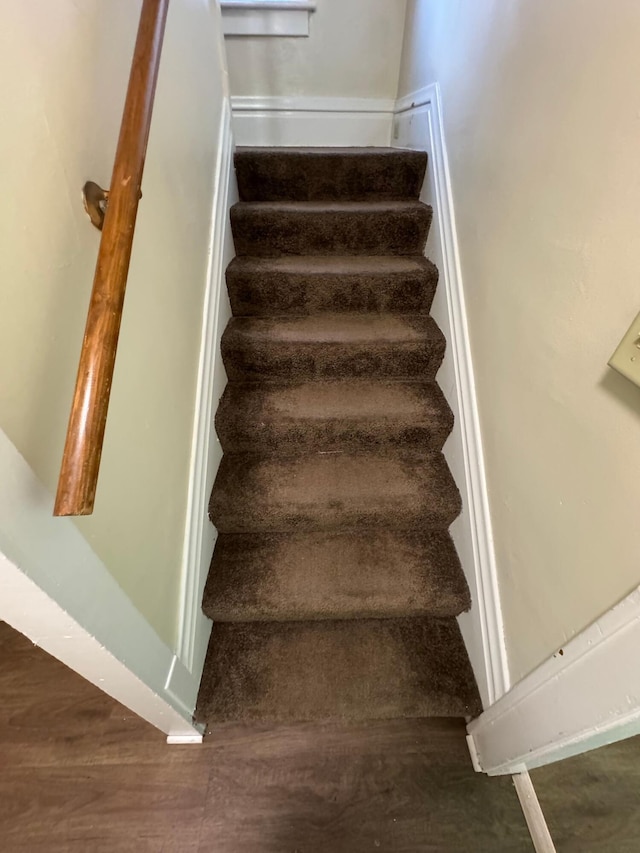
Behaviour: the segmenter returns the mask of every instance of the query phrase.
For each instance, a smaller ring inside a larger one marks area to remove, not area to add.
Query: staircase
[[[445,352],[445,340],[429,313],[439,274],[423,254],[432,211],[418,200],[427,162],[425,153],[388,149],[238,149],[235,162],[241,200],[230,213],[237,256],[226,271],[233,316],[222,338],[222,353],[229,380],[215,420],[224,455],[211,495],[210,516],[219,533],[202,606],[214,622],[195,718],[210,725],[228,721],[354,720],[405,717],[474,715],[480,711],[478,693],[455,617],[470,606],[469,593],[448,529],[461,510],[460,496],[440,450],[453,425],[452,413],[434,379]]]

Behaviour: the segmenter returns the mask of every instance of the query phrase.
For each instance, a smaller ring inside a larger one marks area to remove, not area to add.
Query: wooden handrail
[[[169,0],[143,0],[137,35],[98,257],[62,462],[54,511],[54,516],[89,515],[93,509],[128,272],[155,92]]]

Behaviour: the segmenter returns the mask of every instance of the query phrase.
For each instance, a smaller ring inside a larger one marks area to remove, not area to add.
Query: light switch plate
[[[635,384],[640,386],[640,313],[634,321],[609,361],[608,365],[617,371]]]

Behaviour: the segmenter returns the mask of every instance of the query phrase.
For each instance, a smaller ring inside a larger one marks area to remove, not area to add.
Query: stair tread
[[[221,534],[218,538],[203,599],[203,610],[213,621],[280,621],[330,619],[383,618],[418,615],[445,616],[457,615],[470,607],[469,590],[450,536],[444,532],[368,530],[350,530],[338,532],[260,535],[242,534]]]
[[[318,315],[266,317],[240,317],[231,319],[224,334],[227,339],[233,336],[249,337],[256,340],[277,341],[285,343],[318,346],[334,343],[343,344],[368,343],[411,343],[422,342],[426,339],[441,340],[442,334],[434,320],[428,316],[414,315],[404,316],[370,313],[366,314],[329,313]]]
[[[414,383],[356,379],[352,380],[314,381],[265,385],[260,383],[229,383],[224,393],[230,398],[229,407],[235,413],[239,413],[254,420],[277,419],[297,422],[304,420],[344,419],[350,421],[375,418],[393,419],[406,417],[418,420],[422,423],[443,417],[448,423],[449,413],[442,392],[435,383]]]
[[[310,379],[373,377],[429,381],[433,379],[443,359],[446,344],[444,337],[432,318],[425,314],[405,315],[343,312],[269,317],[235,317],[230,320],[221,341],[223,359],[229,380],[292,381]]]
[[[426,153],[414,149],[383,146],[236,146],[235,157],[240,159],[244,156],[285,157],[291,157],[303,155],[321,155],[327,157],[336,157],[353,156],[359,159],[367,156],[395,158],[399,159],[410,157],[421,159],[425,159]]]
[[[329,199],[322,201],[272,201],[238,202],[232,206],[230,214],[233,237],[237,256],[276,257],[283,255],[418,255],[424,249],[432,219],[432,208],[414,199],[349,201]]]
[[[368,526],[401,529],[446,529],[461,511],[460,496],[442,453],[402,452],[393,453],[358,453],[336,452],[309,454],[293,457],[268,456],[264,457],[243,453],[224,453],[215,482],[210,503],[210,518],[220,532],[280,532],[310,530],[328,530],[347,527]]]
[[[237,268],[257,273],[268,271],[314,275],[354,275],[361,274],[374,275],[383,277],[395,273],[404,273],[435,269],[433,263],[423,256],[377,255],[296,255],[271,258],[245,256],[233,258],[227,269],[234,273]]]
[[[456,619],[406,619],[288,622],[214,623],[195,714],[197,721],[209,723],[228,721],[278,721],[379,719],[410,717],[476,715],[481,709],[477,691]]]
[[[231,208],[232,212],[245,214],[249,213],[259,216],[267,216],[280,215],[285,213],[308,214],[328,213],[336,215],[406,213],[422,212],[427,215],[431,210],[430,206],[418,200],[412,199],[394,200],[323,200],[301,201],[262,201],[250,202],[240,201],[235,203]]]
[[[234,316],[257,316],[302,315],[333,312],[368,312],[402,314],[428,314],[434,297],[438,280],[438,269],[423,256],[313,255],[287,255],[275,258],[236,257],[227,268],[226,280]]]
[[[285,449],[306,446],[314,451],[336,449],[360,444],[364,447],[385,444],[396,446],[415,444],[440,449],[453,425],[452,413],[439,387],[432,383],[356,379],[280,383],[232,382],[227,385],[216,415],[216,426],[223,448],[231,450],[257,450],[281,452]]]

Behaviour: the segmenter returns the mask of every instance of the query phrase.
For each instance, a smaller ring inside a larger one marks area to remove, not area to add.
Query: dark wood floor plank
[[[219,748],[211,747],[215,757],[199,850],[220,853],[280,853],[297,850],[301,853],[357,853],[380,850],[390,853],[417,853],[421,851],[505,851],[529,853],[533,849],[510,779],[492,779],[474,774],[466,747],[463,721],[421,719],[345,726],[309,724],[279,728],[267,736],[247,730],[226,731]],[[215,742],[220,733],[215,731],[208,737]]]
[[[203,767],[163,766],[159,761],[156,765],[132,766],[107,765],[50,767],[38,769],[24,768],[0,776],[0,824],[5,849],[10,849],[28,838],[31,850],[49,850],[51,845],[84,842],[86,850],[95,850],[99,844],[105,849],[120,850],[124,844],[137,845],[138,849],[196,851],[207,786],[208,770]]]
[[[399,853],[458,852],[531,853],[532,848],[510,779],[495,780],[473,773],[465,743],[463,721],[447,719],[378,721],[354,725],[314,724],[272,726],[225,724],[210,732],[201,747],[168,747],[161,734],[0,622],[0,851],[10,853],[275,853],[360,853],[365,851]]]
[[[559,853],[638,853],[640,849],[640,735],[533,771],[531,775],[551,833]]]

